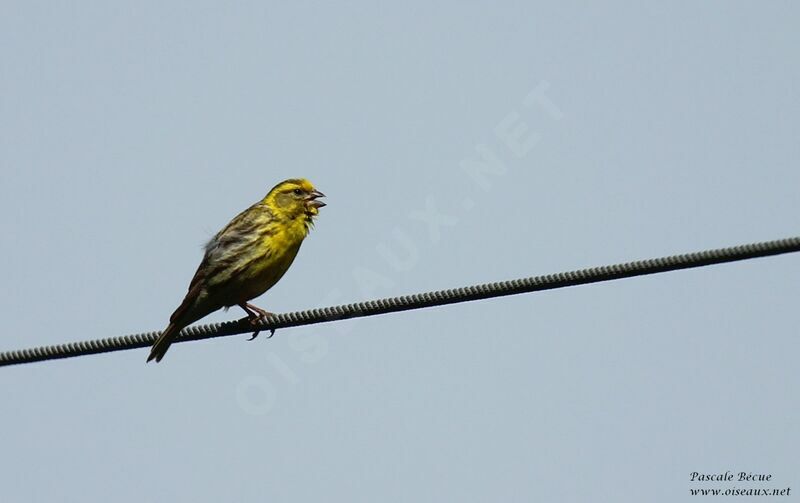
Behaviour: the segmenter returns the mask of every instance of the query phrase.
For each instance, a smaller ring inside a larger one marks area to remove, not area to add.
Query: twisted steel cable
[[[256,329],[264,331],[423,308],[566,287],[737,261],[800,251],[800,236],[784,239],[723,248],[553,274],[389,298],[303,311],[277,314],[253,326],[245,319],[241,320],[189,326],[183,330],[175,342],[185,342],[252,332]],[[137,334],[4,352],[0,353],[0,366],[4,366],[146,347],[153,343],[160,332],[153,331]]]

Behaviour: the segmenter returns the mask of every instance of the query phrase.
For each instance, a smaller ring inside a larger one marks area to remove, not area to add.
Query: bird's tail
[[[151,351],[146,362],[151,362],[154,358],[156,362],[160,362],[163,357],[178,334],[183,327],[173,322],[171,322],[161,334],[152,346]]]

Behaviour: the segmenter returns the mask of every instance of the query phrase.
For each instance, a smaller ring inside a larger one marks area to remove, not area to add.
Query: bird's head
[[[280,217],[290,219],[305,218],[309,224],[313,222],[313,218],[319,214],[319,209],[327,204],[317,199],[325,196],[320,192],[306,179],[290,179],[280,183],[271,189],[265,198],[266,205]]]

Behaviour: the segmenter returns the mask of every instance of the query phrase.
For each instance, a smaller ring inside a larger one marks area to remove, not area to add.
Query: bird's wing
[[[187,317],[197,319],[228,304],[225,299],[216,298],[218,293],[245,268],[249,265],[248,259],[252,254],[252,248],[257,241],[264,238],[268,230],[264,224],[273,218],[267,207],[257,203],[235,217],[206,244],[204,257],[189,285],[188,292],[180,307],[173,313],[171,320],[182,318],[194,310],[195,304],[201,299],[210,303],[194,315]]]
[[[264,239],[272,231],[267,224],[274,218],[268,208],[260,203],[257,203],[238,215],[224,228],[209,241],[205,248],[205,256],[192,282],[204,282],[208,288],[224,282],[230,279],[235,271],[245,265],[255,249],[258,242]]]

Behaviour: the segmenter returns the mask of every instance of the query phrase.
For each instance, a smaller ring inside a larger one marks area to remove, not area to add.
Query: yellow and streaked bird
[[[289,179],[278,184],[261,200],[242,212],[212,238],[205,248],[205,255],[190,284],[186,297],[170,318],[169,324],[153,345],[147,361],[160,361],[180,331],[190,324],[221,308],[238,306],[245,310],[252,324],[272,314],[247,302],[261,295],[277,283],[291,265],[321,208],[326,204],[317,199],[324,196],[307,179]]]

